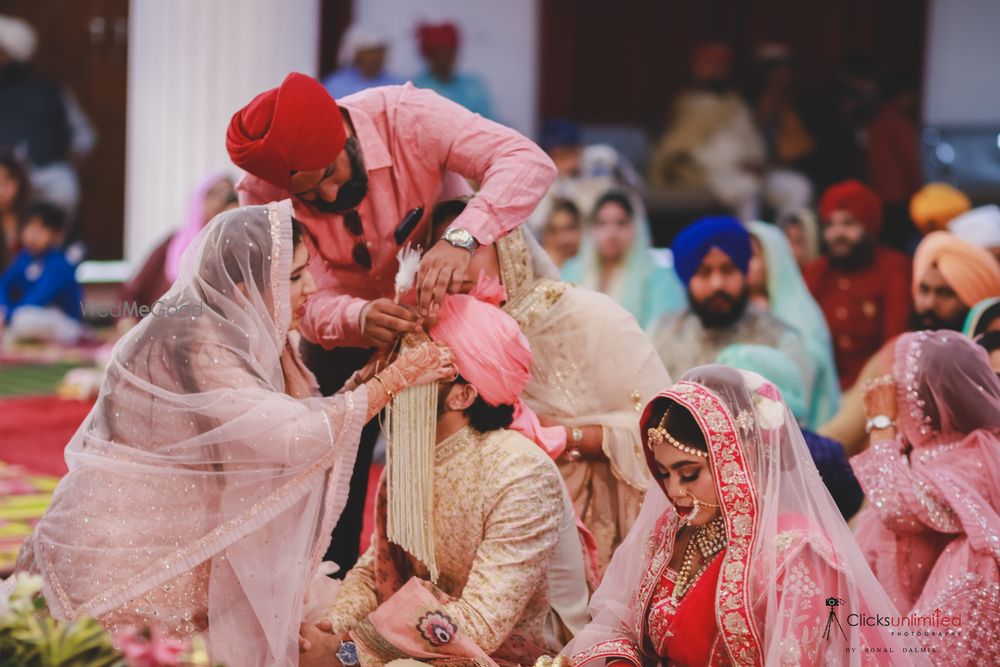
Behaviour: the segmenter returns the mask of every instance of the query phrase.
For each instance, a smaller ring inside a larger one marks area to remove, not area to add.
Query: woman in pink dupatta
[[[591,605],[592,622],[563,650],[574,666],[600,667],[607,663],[618,667],[735,665],[759,667],[777,665],[929,665],[915,643],[893,636],[888,629],[851,624],[852,614],[892,616],[896,611],[867,565],[856,542],[820,478],[796,422],[773,385],[756,374],[717,365],[697,367],[647,405],[640,422],[653,480],[637,521],[614,556]]]
[[[991,369],[986,352],[957,331],[924,332],[903,334],[896,343],[892,375],[872,382],[865,397],[868,416],[874,428],[869,449],[850,460],[871,504],[858,519],[858,539],[874,571],[901,613],[917,617],[960,618],[960,627],[924,627],[921,642],[935,650],[936,665],[1000,665],[1000,432],[1000,381]]]
[[[297,639],[307,590],[344,505],[362,426],[387,403],[391,392],[455,374],[448,350],[430,343],[414,348],[369,383],[329,398],[318,397],[313,376],[303,367],[288,338],[314,288],[305,267],[309,256],[293,218],[290,200],[224,212],[199,234],[183,257],[180,277],[163,298],[163,311],[148,316],[116,345],[97,403],[65,449],[69,472],[58,485],[52,505],[19,555],[17,570],[41,574],[50,611],[58,619],[94,616],[112,631],[128,626],[153,626],[171,638],[205,632],[214,658],[231,666],[297,665],[299,652]]]

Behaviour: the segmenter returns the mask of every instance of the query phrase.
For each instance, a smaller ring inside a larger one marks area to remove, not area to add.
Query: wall
[[[404,3],[397,0],[354,0],[354,19],[359,23],[377,26],[394,41],[389,54],[388,68],[402,76],[412,76],[424,69],[415,40],[415,27],[420,21],[436,22],[451,20],[460,25],[463,40],[459,60],[459,68],[484,76],[500,121],[526,134],[533,134],[536,127],[538,38],[538,0],[409,0]]]
[[[125,258],[134,266],[171,232],[183,223],[191,191],[207,173],[222,170],[238,175],[225,150],[225,131],[232,114],[261,91],[279,84],[289,70],[317,74],[319,0],[131,0],[129,22]]]
[[[927,124],[940,125],[1000,125],[1000,79],[996,70],[1000,62],[1000,3],[995,0],[930,0],[924,95],[924,119]]]

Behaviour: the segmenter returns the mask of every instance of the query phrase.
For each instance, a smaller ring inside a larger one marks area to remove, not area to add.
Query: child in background
[[[21,164],[11,156],[0,154],[0,272],[4,271],[12,262],[20,249],[19,232],[19,224],[21,213],[29,194],[29,187],[28,178]]]
[[[68,261],[62,248],[66,227],[65,214],[56,206],[46,203],[34,203],[25,210],[20,231],[21,250],[10,266],[0,277],[0,333],[7,327],[2,340],[7,344],[30,340],[73,344],[79,339],[82,331],[82,292],[75,278],[75,266]]]

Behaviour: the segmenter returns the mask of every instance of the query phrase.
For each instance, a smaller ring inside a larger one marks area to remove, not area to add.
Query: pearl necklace
[[[676,612],[680,600],[697,581],[711,562],[713,557],[726,547],[727,541],[724,521],[721,514],[704,526],[697,528],[687,545],[681,567],[677,575],[669,603],[671,613]],[[692,571],[696,548],[702,557],[702,563],[699,569],[692,575]]]

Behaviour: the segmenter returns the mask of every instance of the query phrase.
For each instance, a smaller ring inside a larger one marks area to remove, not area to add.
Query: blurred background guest
[[[805,280],[823,312],[833,337],[834,352],[842,388],[850,387],[869,358],[889,340],[908,328],[910,313],[910,261],[902,254],[878,243],[883,217],[882,203],[872,190],[856,180],[849,180],[830,187],[822,196],[819,207],[823,228],[824,254],[805,270]]]
[[[542,229],[541,238],[541,245],[558,269],[563,267],[566,262],[577,255],[581,245],[583,234],[583,224],[580,211],[572,201],[565,199],[555,199],[547,219]]]
[[[0,272],[10,264],[20,247],[19,228],[20,214],[28,200],[29,192],[29,185],[26,173],[19,162],[10,155],[0,155]]]
[[[970,210],[955,217],[948,223],[948,230],[958,238],[962,240],[987,250],[1000,261],[1000,206],[991,204]]]
[[[74,344],[82,335],[82,293],[75,277],[75,266],[68,260],[62,247],[67,226],[65,213],[58,207],[48,203],[36,203],[29,206],[23,214],[20,235],[22,249],[11,265],[0,277],[0,322],[7,325],[3,337],[4,345],[25,341],[51,341],[63,344]]]
[[[671,377],[679,377],[695,366],[713,363],[724,348],[737,343],[761,344],[783,350],[798,365],[807,389],[806,403],[811,404],[816,371],[800,333],[767,310],[750,302],[747,277],[752,253],[750,235],[744,226],[732,216],[713,216],[700,219],[682,230],[675,239],[672,246],[677,274],[687,289],[687,303],[684,309],[662,315],[650,328],[650,336]]]
[[[37,36],[33,27],[22,19],[0,15],[0,151],[13,152],[27,167],[33,189],[39,198],[59,206],[71,217],[74,213],[81,194],[77,169],[86,155],[93,149],[96,138],[93,128],[71,92],[63,89],[34,71],[30,63],[37,46]]]
[[[967,195],[950,184],[937,182],[932,182],[923,186],[912,196],[909,206],[909,215],[921,236],[924,236],[933,231],[948,231],[950,221],[971,209],[971,203]]]
[[[963,326],[963,333],[971,338],[975,338],[984,334],[1000,330],[1000,297],[991,297],[978,302],[970,310]]]
[[[757,199],[766,158],[766,149],[749,107],[732,83],[732,51],[726,44],[707,41],[696,48],[692,57],[692,86],[676,98],[670,123],[654,152],[648,180],[656,187],[667,188],[682,186],[706,188],[741,219],[751,219],[757,217]]]
[[[457,59],[461,41],[459,30],[456,24],[448,22],[437,24],[422,24],[417,27],[417,35],[421,53],[427,66],[425,71],[413,79],[414,86],[433,89],[443,96],[486,118],[495,119],[491,100],[485,81],[475,73],[457,71]]]
[[[386,71],[385,64],[390,41],[386,35],[376,27],[356,24],[349,27],[342,37],[337,70],[323,80],[323,84],[335,99],[349,95],[371,87],[403,84],[404,79]]]
[[[751,260],[748,276],[748,285],[752,296],[756,294],[755,304],[767,309],[782,321],[796,329],[800,334],[815,368],[815,380],[810,392],[812,397],[800,422],[814,429],[836,414],[840,401],[840,388],[832,348],[831,336],[821,309],[813,298],[796,263],[789,244],[783,232],[773,225],[757,221],[748,223],[754,254]]]
[[[634,197],[619,191],[611,191],[603,195],[594,206],[586,239],[578,255],[564,264],[561,272],[563,279],[608,294],[633,315],[644,329],[662,314],[683,308],[684,302],[683,290],[672,270],[658,261],[651,250],[648,229],[644,211]]]
[[[188,215],[184,225],[158,245],[135,275],[124,287],[119,297],[122,304],[151,307],[169,288],[180,274],[180,264],[183,253],[198,234],[216,215],[237,206],[237,197],[233,181],[228,174],[218,173],[206,177],[196,190],[190,201]],[[119,322],[119,331],[125,331],[136,323],[136,319],[125,316]]]
[[[788,240],[797,264],[802,271],[820,255],[820,237],[819,224],[815,214],[810,208],[803,208],[778,218],[778,225],[784,232]]]

